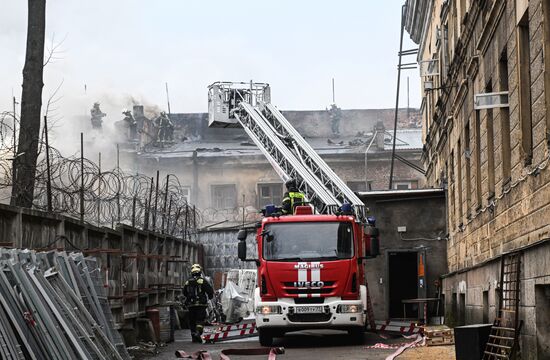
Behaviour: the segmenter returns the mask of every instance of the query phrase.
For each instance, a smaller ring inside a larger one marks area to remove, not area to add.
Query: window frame
[[[271,182],[260,182],[262,183],[257,183],[257,204],[260,209],[269,204],[275,204],[273,205],[281,204],[284,197],[284,194],[283,183]],[[270,198],[272,202],[270,202],[263,204],[263,200],[269,198],[267,197],[263,197],[262,194],[262,190],[261,188],[265,186],[268,186],[270,190]],[[280,198],[281,198],[279,202],[275,202],[272,190],[274,186],[278,186],[280,188],[281,192]]]
[[[393,190],[409,190],[418,189],[418,180],[400,180],[398,181],[394,181],[393,184]],[[399,189],[398,186],[402,186],[402,185],[406,185],[409,187],[406,189]],[[416,185],[414,188],[413,185]]]
[[[210,186],[211,200],[211,205],[213,208],[220,209],[233,209],[237,207],[238,203],[237,188],[236,184],[232,183],[228,183],[230,184],[211,184]],[[234,191],[234,198],[232,202],[234,204],[231,206],[225,206],[226,200],[223,200],[223,206],[217,206],[216,200],[216,196],[215,192],[217,189],[221,189],[222,188],[228,188],[226,189],[232,188]]]

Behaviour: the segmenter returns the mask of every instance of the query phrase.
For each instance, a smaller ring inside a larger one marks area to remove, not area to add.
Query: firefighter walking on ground
[[[201,336],[203,331],[206,315],[207,301],[213,297],[213,288],[206,279],[202,276],[202,268],[198,263],[191,266],[191,278],[185,282],[183,294],[186,298],[185,302],[189,311],[189,326],[193,342],[202,342]]]
[[[288,215],[292,215],[296,206],[300,205],[305,204],[305,197],[303,193],[299,192],[297,183],[295,179],[289,179],[285,184],[287,191],[284,196],[282,203],[282,210],[283,214]]]

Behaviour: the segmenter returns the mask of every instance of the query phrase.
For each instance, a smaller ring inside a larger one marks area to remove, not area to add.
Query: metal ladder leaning
[[[501,268],[500,285],[501,295],[497,317],[495,318],[483,356],[483,360],[492,360],[511,359],[518,349],[518,338],[521,328],[521,324],[518,319],[520,287],[519,288],[520,274],[520,260],[521,252],[514,253],[503,255],[501,259]]]

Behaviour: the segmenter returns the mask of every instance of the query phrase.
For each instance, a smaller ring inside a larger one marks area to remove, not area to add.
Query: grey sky
[[[59,0],[47,2],[47,38],[65,39],[61,47],[60,58],[46,67],[44,100],[63,79],[59,106],[64,118],[77,114],[86,114],[96,99],[112,109],[128,106],[130,97],[165,108],[164,83],[169,82],[172,112],[201,112],[207,110],[206,86],[217,80],[269,82],[272,86],[272,102],[282,109],[323,109],[331,103],[331,77],[336,78],[336,102],[343,108],[385,108],[394,107],[401,0],[372,1],[284,0],[189,1],[98,0],[92,1]],[[0,110],[10,110],[12,90],[19,100],[25,48],[26,24],[26,1],[0,0]],[[418,71],[414,70],[404,73],[402,91],[406,91],[406,77],[411,76],[411,106],[420,106]],[[415,47],[406,36],[405,49]],[[407,105],[404,96],[401,105]]]

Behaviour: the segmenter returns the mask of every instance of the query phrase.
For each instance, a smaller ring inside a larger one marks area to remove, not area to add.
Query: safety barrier
[[[256,323],[253,321],[243,323],[216,327],[214,328],[206,328],[204,333],[202,337],[205,342],[211,343],[230,340],[247,337],[257,336],[257,332]]]
[[[381,321],[375,320],[376,327],[376,331],[381,332],[395,332],[408,335],[415,334],[419,334],[423,333],[423,328],[419,326],[413,322],[399,321],[391,320]]]

